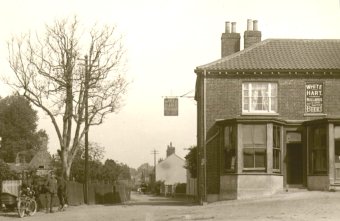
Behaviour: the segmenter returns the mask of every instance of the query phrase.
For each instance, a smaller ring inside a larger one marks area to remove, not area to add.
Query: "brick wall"
[[[219,149],[220,145],[219,140],[219,136],[215,136],[215,138],[210,141],[207,145],[207,170],[207,193],[210,194],[217,194],[219,193],[220,185],[220,153]]]
[[[281,78],[266,78],[262,80],[259,78],[231,78],[209,77],[206,84],[207,90],[207,102],[206,106],[207,112],[207,129],[209,130],[215,123],[216,119],[222,119],[233,118],[242,116],[242,82],[249,81],[263,81],[278,82],[278,118],[285,120],[308,120],[323,117],[321,116],[305,116],[305,82],[324,82],[324,90],[323,103],[324,113],[329,117],[340,116],[340,79],[332,78]]]

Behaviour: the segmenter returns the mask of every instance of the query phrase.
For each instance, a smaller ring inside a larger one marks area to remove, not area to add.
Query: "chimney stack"
[[[171,144],[167,146],[166,155],[166,157],[168,157],[175,153],[175,147],[172,146],[172,142],[169,143]]]
[[[236,33],[236,22],[232,22],[231,25],[231,32],[230,29],[230,22],[226,22],[225,25],[225,33],[222,33],[221,40],[221,54],[222,58],[226,56],[230,55],[236,52],[240,51],[240,34],[238,33]]]
[[[258,31],[258,22],[257,20],[251,21],[253,20],[249,19],[247,21],[247,29],[244,33],[244,48],[246,48],[253,45],[254,44],[261,42],[261,33],[262,32]]]

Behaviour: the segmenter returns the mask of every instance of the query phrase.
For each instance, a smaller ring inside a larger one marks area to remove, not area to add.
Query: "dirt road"
[[[98,205],[69,207],[67,211],[50,214],[39,212],[32,217],[24,217],[25,221],[103,221],[169,221],[192,220],[216,221],[217,220],[234,220],[238,221],[245,220],[265,221],[270,220],[311,221],[315,220],[332,221],[336,221],[340,220],[340,192],[306,192],[283,193],[270,197],[258,199],[226,201],[214,203],[202,206],[197,205],[185,200],[177,200],[169,198],[157,197],[135,194],[132,195],[132,200],[124,205]],[[15,220],[19,219],[15,213],[0,213],[0,220],[3,221]]]

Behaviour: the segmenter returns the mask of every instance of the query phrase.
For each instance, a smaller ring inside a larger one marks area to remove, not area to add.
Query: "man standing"
[[[57,192],[57,181],[55,175],[53,171],[51,171],[45,183],[46,190],[46,213],[49,213],[47,212],[53,213],[53,199]]]
[[[66,182],[62,175],[61,175],[57,177],[57,181],[58,185],[57,193],[60,205],[59,210],[62,211],[67,207],[67,189]]]

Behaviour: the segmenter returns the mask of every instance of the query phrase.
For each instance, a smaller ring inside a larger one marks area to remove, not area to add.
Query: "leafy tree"
[[[46,25],[46,29],[44,34],[27,35],[21,38],[14,38],[8,43],[9,63],[14,73],[15,80],[6,82],[19,92],[31,102],[46,113],[50,117],[59,141],[62,166],[63,173],[69,178],[72,163],[76,156],[82,139],[91,126],[103,123],[105,116],[110,113],[115,112],[119,109],[128,84],[122,74],[124,70],[124,50],[121,43],[121,38],[117,36],[115,27],[95,25],[89,30],[83,29],[78,20],[74,18],[55,21],[53,25]],[[89,124],[85,128],[85,92],[88,87],[88,107]],[[87,54],[86,60],[81,60]]]
[[[92,181],[100,181],[104,178],[102,178],[103,169],[103,165],[101,162],[104,156],[104,147],[101,146],[96,143],[89,143],[89,179]],[[80,148],[76,155],[71,168],[71,176],[75,181],[83,183],[85,180],[85,158],[84,160],[85,147],[83,143],[80,143]]]
[[[1,181],[4,180],[10,179],[14,179],[16,178],[16,174],[10,170],[10,169],[7,163],[6,163],[2,160],[0,158],[0,187],[1,185]]]
[[[0,154],[1,158],[6,162],[14,162],[17,153],[23,151],[28,151],[28,157],[27,161],[29,161],[34,154],[41,146],[41,137],[49,138],[44,130],[36,131],[38,118],[37,113],[31,106],[29,102],[24,96],[13,95],[0,100],[0,135],[2,139],[1,143]]]
[[[197,160],[197,146],[193,146],[189,148],[189,153],[185,156],[186,162],[185,168],[189,170],[190,173],[192,178],[196,178],[197,176],[197,165],[198,167]]]

